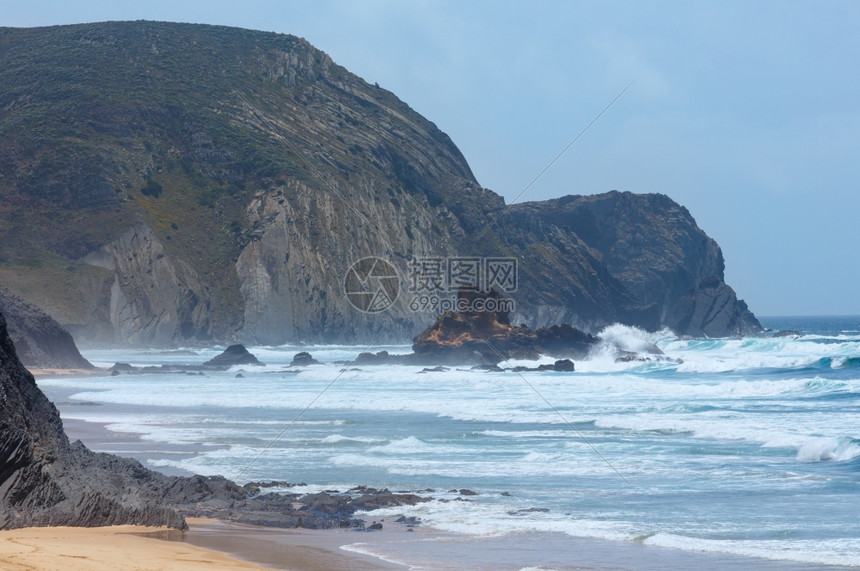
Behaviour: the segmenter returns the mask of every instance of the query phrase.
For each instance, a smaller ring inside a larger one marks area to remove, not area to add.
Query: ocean
[[[670,332],[649,333],[616,324],[603,331],[604,342],[572,372],[480,372],[456,369],[424,373],[421,366],[343,367],[362,350],[408,353],[410,347],[294,346],[248,348],[266,365],[195,375],[134,375],[42,378],[38,383],[68,422],[102,423],[115,434],[136,434],[139,438],[86,442],[95,450],[135,456],[151,468],[173,474],[223,475],[239,482],[275,480],[306,484],[304,490],[346,489],[359,485],[421,492],[435,501],[366,514],[366,520],[414,516],[433,528],[466,536],[503,539],[512,545],[545,536],[557,558],[566,537],[574,544],[583,538],[734,557],[741,562],[800,566],[860,566],[860,317],[763,318],[768,328],[796,330],[800,335],[735,339],[679,339]],[[98,366],[205,362],[224,347],[202,350],[87,350],[83,355]],[[617,348],[643,349],[650,342],[662,348],[666,358],[616,363]],[[322,363],[295,372],[287,367],[297,351],[308,351]],[[549,565],[549,555],[535,547],[535,565]],[[478,494],[463,497],[464,487]]]

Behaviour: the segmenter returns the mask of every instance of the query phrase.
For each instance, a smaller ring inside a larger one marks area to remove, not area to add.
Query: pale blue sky
[[[727,261],[726,279],[759,315],[800,314],[860,314],[860,136],[860,2],[754,2],[398,1],[153,1],[130,4],[87,0],[5,2],[0,5],[0,25],[21,27],[113,20],[142,19],[220,24],[299,35],[363,78],[389,89],[449,134],[465,155],[480,183],[511,200],[579,131],[634,78],[637,82],[522,198],[526,200],[618,190],[665,193],[688,208],[703,229],[720,243]]]

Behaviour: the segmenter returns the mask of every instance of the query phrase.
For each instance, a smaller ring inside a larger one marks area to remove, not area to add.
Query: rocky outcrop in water
[[[33,368],[81,369],[92,369],[93,365],[81,355],[70,333],[56,321],[39,308],[11,294],[8,290],[0,288],[0,312],[7,317],[8,334],[14,343],[19,358],[26,367]]]
[[[291,362],[290,367],[303,367],[320,364],[320,362],[313,358],[311,354],[307,352],[303,351],[295,354]]]
[[[509,359],[536,359],[542,355],[560,358],[584,358],[599,340],[594,337],[565,324],[533,330],[525,325],[513,326],[508,312],[457,312],[449,311],[441,315],[433,325],[415,337],[412,345],[416,361],[458,365],[494,365]],[[504,297],[497,293],[490,293],[487,298],[499,299]],[[467,300],[476,294],[460,293],[461,297]]]

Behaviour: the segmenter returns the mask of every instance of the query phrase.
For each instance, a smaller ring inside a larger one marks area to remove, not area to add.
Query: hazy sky
[[[817,314],[860,314],[860,9],[860,2],[739,1],[735,2],[419,1],[368,0],[336,1],[178,0],[137,2],[4,0],[0,6],[0,25],[14,27],[141,19],[222,24],[302,36],[363,79],[389,89],[448,133],[464,153],[480,183],[512,200],[538,172],[632,80],[637,81],[521,199],[528,200],[618,190],[665,193],[688,208],[702,228],[724,248],[727,280],[758,315]]]

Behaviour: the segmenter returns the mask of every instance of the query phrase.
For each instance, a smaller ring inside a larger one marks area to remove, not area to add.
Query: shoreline
[[[236,524],[221,520],[188,519],[191,530],[178,540],[183,543],[216,551],[272,568],[317,569],[350,567],[358,569],[453,568],[517,569],[538,565],[555,569],[578,568],[618,568],[644,570],[671,568],[689,568],[789,570],[830,569],[834,567],[716,553],[689,551],[648,545],[635,541],[617,541],[577,537],[551,532],[518,532],[505,535],[456,534],[421,525],[410,532],[403,526],[384,520],[384,530],[363,533],[350,530],[318,530],[271,528]],[[144,441],[139,434],[110,431],[106,424],[78,419],[63,419],[69,439],[80,439],[90,448],[110,451],[146,461],[148,448],[157,448],[161,454],[174,445]],[[147,528],[142,533],[150,538],[177,541],[176,532]],[[194,454],[193,449],[175,452]],[[170,470],[153,468],[163,474]]]
[[[76,377],[99,376],[111,376],[110,370],[96,366],[92,369],[68,368],[31,368],[27,367],[27,369],[37,381],[41,378],[60,377]]]
[[[389,526],[380,531],[282,529],[252,526],[204,518],[189,518],[187,531],[129,525],[91,528],[49,527],[0,531],[0,567],[11,571],[39,569],[67,569],[71,571],[124,569],[134,571],[174,569],[304,570],[351,569],[359,571],[418,569],[469,569],[517,570],[534,567],[557,569],[621,569],[643,571],[688,568],[703,568],[737,571],[750,569],[803,571],[841,568],[752,558],[714,553],[685,551],[644,545],[639,542],[626,542],[572,537],[561,534],[534,532],[485,536],[454,534],[426,527],[412,528]]]
[[[562,570],[571,569],[622,569],[630,571],[663,571],[667,569],[712,569],[724,571],[805,571],[847,569],[843,567],[756,558],[716,552],[692,551],[646,545],[639,541],[618,541],[590,538],[581,538],[553,532],[520,532],[498,535],[470,535],[443,531],[426,526],[411,528],[387,524],[379,531],[280,529],[237,524],[216,520],[188,520],[192,530],[183,540],[197,546],[225,550],[232,556],[278,569],[311,570],[345,569],[368,570],[422,569],[449,570],[469,569],[518,571],[533,568]]]

